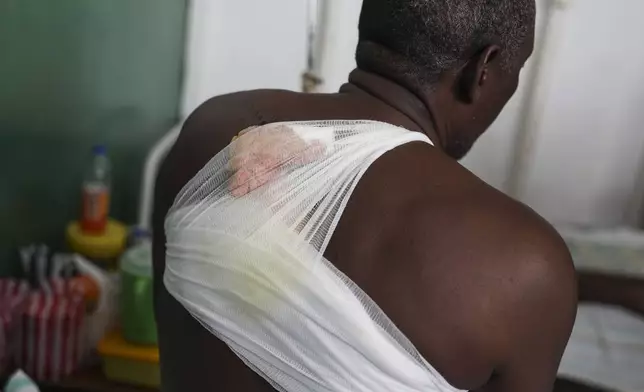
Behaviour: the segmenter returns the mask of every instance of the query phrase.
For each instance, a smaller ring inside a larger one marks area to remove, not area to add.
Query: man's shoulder
[[[208,100],[198,107],[186,120],[179,136],[168,158],[170,160],[177,160],[181,163],[194,162],[193,165],[182,165],[178,167],[194,175],[196,173],[194,165],[202,166],[217,153],[227,146],[233,137],[248,127],[283,121],[289,121],[293,113],[303,112],[292,107],[305,101],[304,94],[285,90],[253,90],[233,93],[214,97]]]
[[[367,200],[380,190],[387,202],[376,204],[376,208],[385,208],[390,205],[395,205],[398,212],[390,227],[406,227],[405,235],[398,238],[400,231],[392,230],[390,234],[401,251],[409,251],[408,241],[413,239],[414,258],[429,263],[446,260],[453,265],[467,264],[470,259],[473,265],[467,265],[467,269],[486,268],[499,268],[507,273],[538,261],[539,265],[556,267],[561,264],[565,270],[572,267],[567,247],[556,230],[545,220],[529,207],[487,184],[458,163],[432,147],[421,144],[410,144],[383,157],[373,165],[373,172],[365,177],[365,189],[359,189],[356,194],[363,200]],[[389,203],[392,198],[397,203]]]
[[[159,173],[158,184],[165,194],[176,192],[191,178],[213,157],[230,143],[233,137],[246,128],[275,121],[267,108],[273,102],[292,98],[298,94],[284,90],[253,90],[239,92],[213,97],[202,104],[188,116],[174,145],[166,157]]]
[[[468,262],[467,269],[494,271],[500,276],[507,276],[517,282],[521,280],[540,279],[548,275],[551,286],[574,276],[574,270],[567,246],[555,228],[532,209],[477,179],[466,179],[471,183],[444,196],[438,204],[426,207],[421,214],[416,214],[418,220],[417,225],[423,229],[418,232],[426,241],[437,242],[437,246],[456,260],[475,260],[471,266]]]
[[[302,94],[285,90],[253,90],[237,92],[218,96],[209,99],[192,112],[185,122],[182,136],[187,137],[197,133],[202,138],[205,133],[212,134],[223,128],[233,128],[234,132],[238,128],[272,122],[274,114],[270,113],[271,106],[276,103],[295,99]]]
[[[441,167],[443,178],[435,181],[437,185],[430,184],[424,191],[421,197],[432,201],[423,205],[420,213],[414,213],[419,228],[418,233],[431,239],[441,233],[441,241],[448,237],[452,241],[462,243],[457,249],[465,252],[476,250],[484,259],[487,254],[493,254],[496,262],[516,265],[529,262],[530,256],[547,258],[556,254],[569,261],[568,249],[561,237],[554,227],[528,206],[512,198],[481,180],[466,169],[456,163],[452,164],[447,163]]]
[[[435,335],[430,345],[447,354],[438,359],[446,373],[456,379],[463,378],[462,358],[467,357],[473,367],[482,373],[486,368],[496,372],[515,361],[526,346],[552,345],[556,351],[567,339],[576,310],[576,275],[567,247],[555,229],[530,208],[485,185],[473,180],[472,184],[452,193],[447,192],[440,202],[416,212],[412,231],[416,237],[407,241],[416,247],[414,259],[423,264],[418,269],[429,314],[444,314],[443,318],[434,329]]]

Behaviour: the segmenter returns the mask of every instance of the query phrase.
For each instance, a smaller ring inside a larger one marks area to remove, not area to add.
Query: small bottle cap
[[[135,239],[144,239],[150,237],[150,232],[147,230],[143,228],[136,226],[138,227],[133,228],[131,234],[131,236]]]
[[[97,155],[101,156],[106,155],[106,147],[103,145],[95,145],[92,150],[94,155]]]

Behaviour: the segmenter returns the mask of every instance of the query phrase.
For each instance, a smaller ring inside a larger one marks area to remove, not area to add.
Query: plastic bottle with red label
[[[81,226],[83,232],[90,234],[101,235],[105,230],[107,225],[109,214],[111,186],[111,164],[105,146],[100,145],[93,147],[93,155],[91,164],[86,173],[82,188],[82,197]]]

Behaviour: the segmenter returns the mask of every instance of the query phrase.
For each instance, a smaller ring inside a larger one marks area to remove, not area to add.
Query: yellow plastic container
[[[145,346],[137,346],[129,344],[122,337],[118,332],[107,335],[99,345],[98,350],[103,360],[103,371],[107,379],[116,382],[139,386],[158,388],[160,384],[159,352],[157,347]]]
[[[116,261],[125,250],[127,238],[127,227],[121,223],[114,220],[109,220],[104,233],[98,235],[84,233],[81,229],[79,222],[73,222],[68,225],[66,232],[67,242],[72,251],[98,262],[107,263],[106,267],[115,267]]]

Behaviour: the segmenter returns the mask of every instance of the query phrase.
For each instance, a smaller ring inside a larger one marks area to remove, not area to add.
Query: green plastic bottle
[[[124,339],[129,343],[139,345],[157,345],[157,333],[153,305],[152,251],[150,241],[146,240],[128,250],[121,259],[121,326]]]

